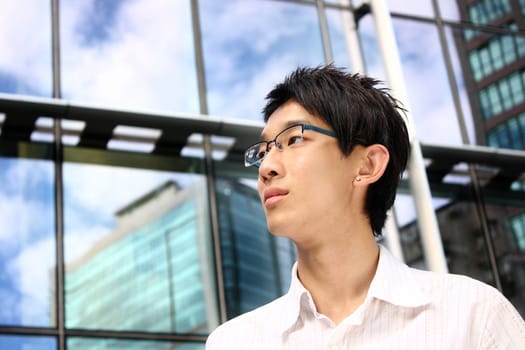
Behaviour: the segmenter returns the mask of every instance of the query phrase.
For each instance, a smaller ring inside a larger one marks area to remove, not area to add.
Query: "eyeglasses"
[[[258,168],[273,147],[274,144],[280,152],[287,148],[293,147],[303,141],[303,134],[305,130],[311,130],[332,137],[336,137],[335,133],[329,130],[306,124],[297,124],[286,128],[277,134],[273,140],[259,142],[249,147],[245,152],[245,158],[244,163],[245,167],[254,166]]]

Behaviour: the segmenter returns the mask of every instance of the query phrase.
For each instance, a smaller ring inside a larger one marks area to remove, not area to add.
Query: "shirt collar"
[[[383,246],[379,244],[380,252],[378,266],[368,292],[367,298],[375,298],[389,303],[395,305],[403,307],[419,307],[427,304],[431,302],[430,296],[425,293],[423,289],[414,276],[413,269],[409,267],[405,264],[399,261]]]
[[[423,306],[431,302],[430,296],[426,294],[413,275],[412,269],[392,256],[392,254],[383,246],[379,245],[380,251],[377,269],[371,284],[366,298],[365,303],[372,299],[378,299],[397,306],[410,308]],[[300,318],[302,298],[309,297],[309,293],[298,279],[296,262],[293,266],[290,287],[288,293],[285,295],[286,301],[280,324],[284,333],[290,329]]]
[[[297,269],[297,262],[295,262],[292,268],[292,271],[290,287],[288,292],[285,296],[286,300],[285,306],[286,310],[284,310],[282,321],[282,329],[284,333],[293,326],[298,320],[300,316],[301,308],[301,301],[304,296],[309,294],[298,278]]]

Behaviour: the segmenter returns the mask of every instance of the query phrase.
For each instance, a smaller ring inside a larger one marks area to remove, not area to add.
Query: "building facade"
[[[522,33],[525,29],[525,5],[523,1],[503,0],[496,1],[457,1],[461,19],[474,25],[487,26],[488,30],[467,30],[457,34],[457,41],[470,103],[473,110],[474,125],[476,132],[476,140],[478,144],[504,148],[519,149],[525,149],[525,38]],[[501,27],[504,31],[497,31]]]
[[[368,2],[340,0],[237,1],[193,0],[181,1],[159,0],[80,1],[0,0],[0,151],[0,349],[203,349],[206,336],[218,324],[286,293],[296,253],[291,242],[268,233],[255,185],[258,173],[241,165],[244,148],[258,140],[262,126],[260,114],[266,92],[297,66],[315,66],[330,62],[353,71],[361,70],[389,84],[373,11]],[[390,14],[408,95],[406,105],[413,119],[416,139],[420,144],[449,271],[466,274],[498,287],[524,314],[525,188],[523,140],[524,52],[524,0],[446,1],[422,0],[417,2],[388,0]],[[419,194],[407,185],[410,173],[402,181],[394,212],[404,260],[415,267],[429,268],[413,199]]]

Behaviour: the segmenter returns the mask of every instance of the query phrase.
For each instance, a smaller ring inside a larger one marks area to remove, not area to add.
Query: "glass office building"
[[[285,293],[296,253],[290,241],[269,235],[255,186],[257,170],[242,167],[243,150],[258,139],[263,125],[260,114],[266,92],[297,66],[315,66],[328,63],[363,71],[390,84],[373,6],[354,0],[216,1],[212,0],[16,1],[0,0],[0,217],[0,349],[203,349],[206,337],[216,325]],[[525,8],[524,0],[387,1],[408,95],[407,105],[422,152],[448,271],[466,274],[496,286],[525,314],[525,157],[524,76]],[[408,173],[403,177],[394,213],[404,260],[411,265],[431,269],[414,200],[417,195]]]

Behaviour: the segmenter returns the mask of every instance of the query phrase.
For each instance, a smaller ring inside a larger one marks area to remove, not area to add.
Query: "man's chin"
[[[267,225],[268,230],[272,235],[282,237],[289,237],[288,231],[289,229],[289,225],[282,223],[275,223],[277,222],[272,223],[268,222]]]

